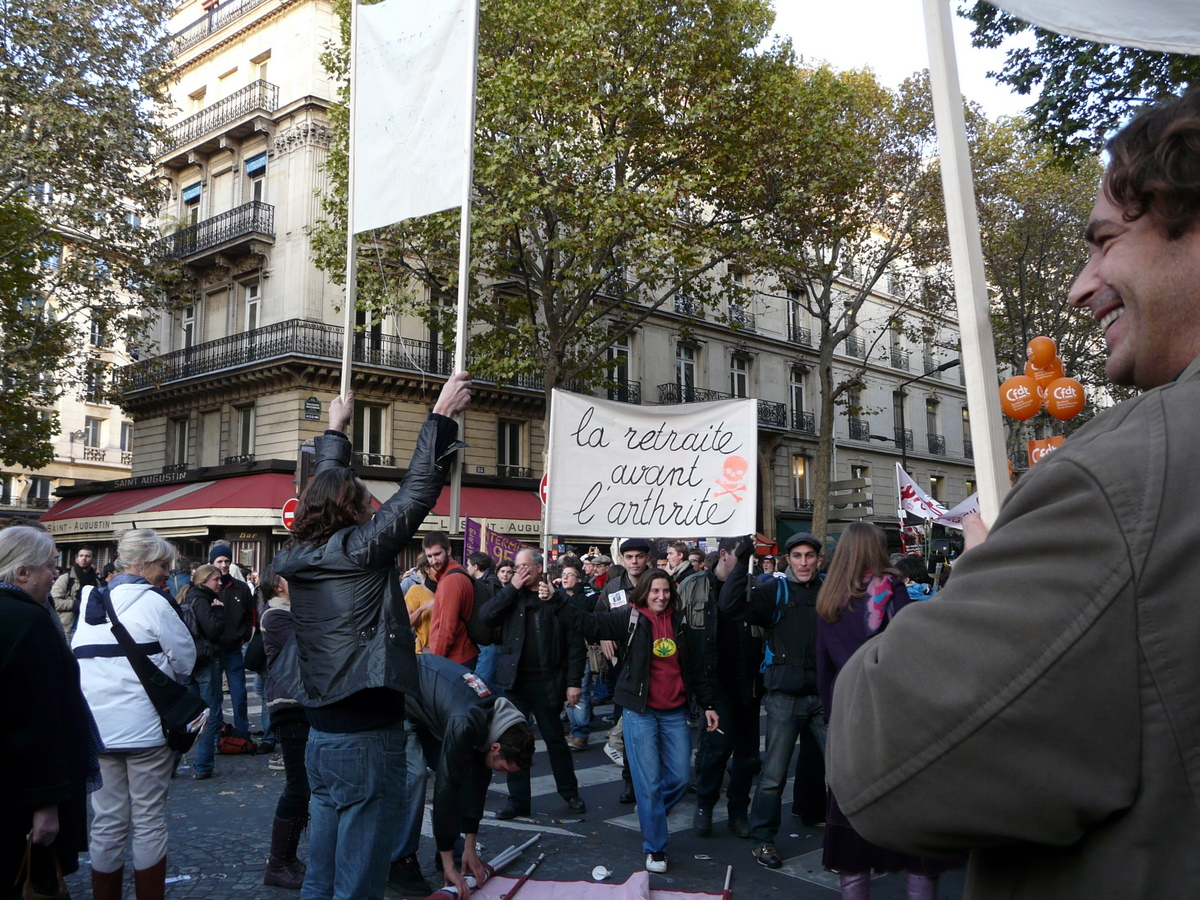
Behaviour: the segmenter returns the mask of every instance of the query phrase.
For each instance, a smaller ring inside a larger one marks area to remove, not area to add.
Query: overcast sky
[[[912,72],[929,67],[921,0],[844,0],[839,4],[826,0],[773,0],[776,13],[775,31],[791,37],[797,53],[810,60],[826,60],[837,69],[871,67],[885,84],[896,86]],[[955,15],[956,48],[961,86],[967,98],[981,104],[990,117],[1021,113],[1029,99],[1020,97],[986,77],[987,71],[1001,68],[1004,53],[972,48],[969,40],[970,22]],[[952,0],[952,10],[959,4]]]

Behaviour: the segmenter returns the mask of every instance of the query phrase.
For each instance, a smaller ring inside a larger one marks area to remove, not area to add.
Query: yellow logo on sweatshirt
[[[666,658],[674,655],[677,649],[675,641],[670,638],[659,638],[654,641],[653,646],[653,652],[656,656]]]

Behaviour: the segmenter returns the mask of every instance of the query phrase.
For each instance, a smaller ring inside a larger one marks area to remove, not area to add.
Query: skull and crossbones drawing
[[[714,499],[730,494],[737,502],[741,502],[744,498],[741,494],[746,491],[745,477],[748,470],[748,463],[742,456],[732,455],[726,458],[723,467],[723,477],[716,478],[716,484],[724,489],[714,494]]]

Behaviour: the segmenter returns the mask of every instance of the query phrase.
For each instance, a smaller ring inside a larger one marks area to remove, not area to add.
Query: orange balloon
[[[1065,371],[1060,359],[1055,356],[1050,365],[1043,367],[1035,365],[1032,361],[1028,362],[1025,368],[1025,375],[1032,378],[1037,382],[1039,395],[1044,401],[1046,394],[1046,389],[1050,383],[1065,376]]]
[[[1056,357],[1057,350],[1055,342],[1047,336],[1039,336],[1030,340],[1027,346],[1027,358],[1036,366],[1040,368],[1049,367]]]
[[[1049,414],[1060,420],[1066,421],[1077,415],[1084,408],[1085,402],[1084,388],[1080,382],[1075,379],[1064,377],[1051,382],[1048,387],[1045,405]]]
[[[1000,387],[1000,397],[1001,407],[1004,414],[1017,420],[1027,420],[1037,413],[1041,406],[1041,397],[1039,396],[1037,382],[1031,377],[1022,375],[1009,378]]]

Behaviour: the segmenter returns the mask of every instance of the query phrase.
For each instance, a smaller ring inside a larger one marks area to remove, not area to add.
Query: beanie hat
[[[216,558],[223,557],[229,558],[232,562],[232,552],[230,546],[226,544],[219,543],[212,546],[209,555],[209,564],[215,563]]]

